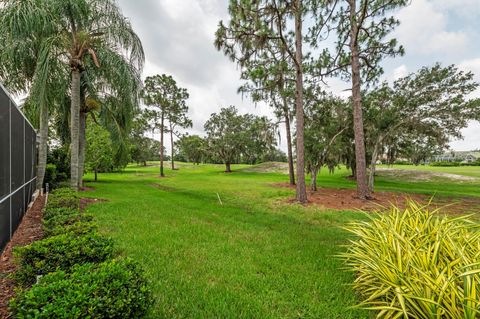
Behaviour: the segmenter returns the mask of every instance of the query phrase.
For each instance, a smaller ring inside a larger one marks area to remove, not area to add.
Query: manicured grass
[[[123,173],[100,174],[98,183],[87,183],[96,189],[83,195],[109,200],[89,207],[88,212],[95,214],[102,230],[113,237],[123,252],[142,263],[152,283],[156,302],[150,318],[368,318],[368,313],[351,307],[357,302],[350,285],[354,275],[342,270],[343,264],[334,256],[342,251],[348,237],[340,227],[349,221],[361,218],[357,212],[321,211],[313,207],[304,207],[286,202],[288,198],[293,198],[293,190],[282,187],[273,187],[272,183],[284,183],[288,178],[283,174],[235,172],[225,175],[223,165],[201,165],[179,164],[180,169],[175,171],[166,170],[167,178],[158,178],[158,167],[129,166]],[[432,193],[436,191],[446,195],[478,195],[478,185],[474,183],[442,186],[426,182],[409,184],[403,181],[384,180],[379,178],[378,189],[409,191]],[[345,178],[349,172],[343,168],[332,175],[323,172],[319,179],[322,187],[354,187],[355,183]],[[232,167],[239,170],[241,164]]]
[[[198,166],[184,165],[176,172],[167,171],[168,178],[156,178],[158,168],[129,167],[124,173],[101,174],[99,183],[88,183],[97,189],[84,195],[93,197],[104,198],[109,201],[90,206],[88,210],[95,215],[105,233],[111,234],[125,254],[141,262],[153,284],[156,303],[150,318],[367,318],[366,312],[348,308],[357,302],[349,285],[353,279],[352,274],[342,271],[342,263],[334,257],[340,250],[346,239],[346,233],[338,227],[356,217],[356,213],[317,212],[313,209],[280,203],[279,199],[291,196],[293,191],[285,188],[269,187],[271,183],[284,181],[285,176],[268,174],[222,173],[222,166]],[[223,204],[218,201],[217,192]],[[151,185],[160,184],[162,188]]]

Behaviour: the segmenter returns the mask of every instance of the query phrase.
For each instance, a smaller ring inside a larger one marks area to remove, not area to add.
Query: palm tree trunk
[[[40,111],[39,144],[38,155],[37,178],[37,189],[41,189],[43,187],[43,183],[45,174],[47,160],[48,144],[48,120],[49,116],[48,111],[48,107],[46,103],[42,103]]]
[[[304,145],[304,120],[303,97],[303,77],[302,58],[303,60],[302,51],[302,0],[295,0],[296,11],[295,16],[295,42],[296,48],[295,57],[296,79],[296,132],[297,136],[296,140],[297,144],[297,178],[296,197],[297,201],[303,204],[307,202],[307,197],[305,180]]]
[[[171,123],[170,126],[170,132],[171,148],[171,169],[174,170],[175,170],[174,161],[174,148],[173,133],[173,129]]]
[[[71,182],[70,184],[73,189],[78,190],[79,180],[79,137],[80,97],[80,73],[78,69],[73,68],[72,71],[71,96],[71,121],[70,125],[71,137]]]
[[[78,176],[79,182],[78,187],[82,187],[83,185],[83,179],[85,159],[86,137],[86,121],[87,113],[86,113],[82,111],[79,118],[80,123],[79,128],[79,165]]]
[[[358,27],[356,20],[356,0],[349,0],[350,10],[351,35],[350,36],[350,48],[352,56],[351,60],[352,78],[352,90],[353,106],[354,126],[356,169],[357,191],[357,196],[361,199],[366,199],[370,198],[367,182],[365,146],[364,137],[363,116],[362,112],[361,89],[360,67],[359,58],[359,51],[357,39]]]
[[[164,115],[162,111],[161,121],[161,125],[160,142],[160,176],[163,177],[164,177],[164,169],[163,165],[164,159]]]

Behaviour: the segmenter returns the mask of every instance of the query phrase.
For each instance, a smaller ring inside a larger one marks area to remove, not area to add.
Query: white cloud
[[[459,68],[465,71],[470,71],[474,73],[476,81],[480,82],[480,57],[473,59],[465,60],[458,64]]]
[[[471,72],[474,74],[474,78],[476,82],[480,83],[480,58],[476,58],[474,59],[466,60],[458,64],[458,67],[462,70],[467,72]],[[472,92],[472,97],[479,98],[480,98],[480,88],[473,93]]]
[[[461,140],[455,140],[450,143],[451,149],[459,151],[467,151],[476,150],[480,149],[480,122],[471,122],[468,127],[462,130],[462,133],[465,138]]]
[[[408,70],[407,66],[403,64],[404,65],[402,65],[398,67],[393,70],[393,81],[395,81],[408,75]]]
[[[462,18],[471,19],[478,19],[478,15],[480,11],[480,0],[435,0],[431,2],[434,6],[440,10],[447,11],[455,14]]]
[[[436,53],[450,55],[458,55],[467,51],[468,47],[468,35],[463,31],[451,31],[447,29],[448,16],[446,12],[435,7],[432,2],[425,0],[414,0],[412,4],[402,9],[398,12],[397,17],[401,23],[394,34],[398,37],[400,43],[406,47],[407,54],[414,53],[427,55]]]
[[[452,32],[442,31],[434,34],[431,38],[424,49],[428,52],[432,51],[445,51],[449,53],[456,54],[462,52],[462,50],[466,50],[468,45],[467,45],[469,40],[467,35],[463,32]]]

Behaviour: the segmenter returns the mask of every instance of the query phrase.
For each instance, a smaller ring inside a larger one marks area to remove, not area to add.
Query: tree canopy
[[[159,130],[160,134],[160,149],[164,150],[164,134],[170,128],[172,149],[172,169],[173,167],[173,137],[175,126],[188,127],[192,125],[190,120],[187,117],[188,108],[185,103],[189,96],[186,89],[178,87],[176,82],[171,75],[163,75],[147,76],[141,95],[144,102],[149,108],[146,113],[147,121],[153,130]],[[164,176],[164,154],[160,151],[160,176]],[[166,125],[168,121],[169,126]]]
[[[231,164],[238,162],[241,156],[249,160],[254,160],[262,155],[272,149],[275,142],[273,125],[267,118],[259,117],[250,114],[240,115],[234,106],[229,107],[221,109],[219,113],[212,114],[209,120],[205,123],[204,128],[207,135],[207,147],[214,157],[222,161],[226,166],[226,172],[231,172]]]

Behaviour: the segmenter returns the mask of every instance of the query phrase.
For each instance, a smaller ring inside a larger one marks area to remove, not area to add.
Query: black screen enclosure
[[[0,83],[0,253],[13,235],[33,198],[36,186],[36,133],[33,127],[25,117],[2,85]]]

